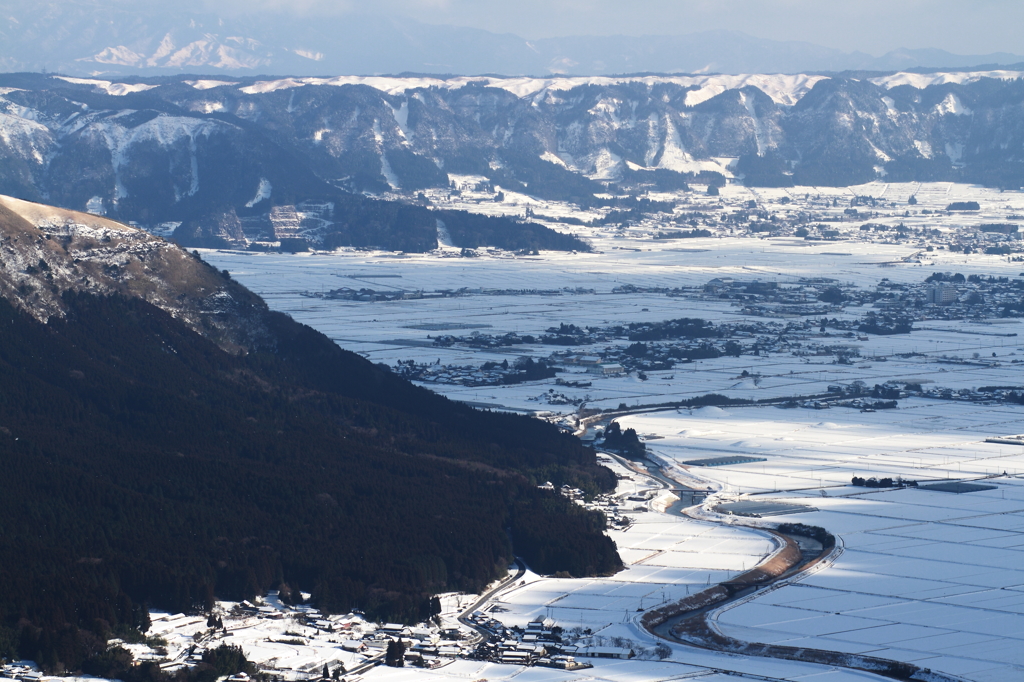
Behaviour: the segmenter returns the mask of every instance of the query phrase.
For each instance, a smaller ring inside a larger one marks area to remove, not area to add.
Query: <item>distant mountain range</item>
[[[609,196],[732,180],[752,186],[853,185],[881,178],[897,181],[965,181],[1006,188],[1024,187],[1024,71],[902,73],[868,78],[784,75],[598,78],[332,78],[328,79],[200,77],[85,79],[27,74],[0,75],[0,192],[174,231],[178,243],[194,246],[235,246],[297,238],[322,247],[375,246],[411,252],[434,249],[440,231],[447,231],[456,247],[490,245],[510,249],[581,249],[585,245],[543,227],[515,220],[428,209],[424,189],[455,191],[467,184],[490,192],[494,201],[523,194],[588,206],[609,204]],[[360,193],[401,197],[402,202],[375,201]]]
[[[433,74],[586,75],[641,73],[767,73],[885,71],[919,68],[971,68],[983,65],[1006,65],[1024,62],[1023,56],[1009,54],[957,55],[941,50],[896,50],[877,58],[861,52],[849,53],[804,42],[766,40],[733,31],[712,31],[680,36],[574,36],[530,41],[512,34],[498,34],[476,29],[359,15],[312,17],[289,14],[228,17],[173,8],[103,7],[77,2],[8,2],[0,22],[0,71],[50,71],[73,75],[145,75],[195,73],[298,75],[429,73]]]

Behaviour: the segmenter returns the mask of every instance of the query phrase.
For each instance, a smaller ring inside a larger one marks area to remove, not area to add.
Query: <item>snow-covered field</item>
[[[574,627],[588,628],[601,637],[630,636],[639,607],[652,608],[677,601],[710,585],[725,581],[752,567],[777,550],[778,546],[770,535],[671,516],[656,511],[661,486],[659,482],[616,461],[606,464],[614,471],[629,478],[620,479],[616,493],[620,506],[616,511],[632,521],[627,529],[609,531],[627,568],[613,577],[588,579],[552,579],[529,573],[525,585],[513,587],[495,599],[492,613],[507,625],[526,626],[529,621],[551,619],[566,629]],[[643,503],[631,499],[641,497],[650,498]]]
[[[666,436],[648,444],[657,457],[674,465],[697,456],[744,454],[766,458],[765,462],[716,468],[689,468],[689,474],[714,481],[723,491],[717,499],[783,500],[807,505],[816,511],[773,518],[825,527],[841,537],[846,550],[833,566],[771,593],[721,612],[715,621],[721,630],[737,639],[858,653],[909,662],[976,680],[1019,679],[1024,666],[1024,475],[1024,447],[982,442],[992,435],[1024,431],[1024,407],[954,406],[926,400],[908,400],[897,410],[863,414],[852,410],[788,414],[776,408],[703,408],[690,414],[639,415],[620,419],[622,425]],[[876,490],[848,485],[853,475],[912,479],[922,483],[966,479],[995,487],[991,490],[960,494],[918,489]]]
[[[769,659],[753,660],[724,660],[708,652],[690,649],[678,660],[651,661],[594,659],[594,668],[573,672],[544,668],[529,668],[476,661],[462,660],[436,670],[378,667],[366,676],[367,680],[386,682],[452,682],[464,680],[502,682],[514,680],[518,682],[584,682],[594,680],[605,682],[668,682],[678,680],[694,680],[698,682],[734,682],[738,679],[803,681],[810,682],[878,682],[881,678],[869,674]]]
[[[532,257],[487,251],[475,259],[348,250],[298,255],[208,251],[203,256],[266,298],[270,305],[324,332],[342,346],[390,366],[398,360],[463,365],[550,354],[552,346],[517,346],[492,350],[433,347],[433,338],[445,332],[425,326],[448,321],[471,325],[488,334],[539,334],[560,323],[593,326],[697,317],[720,323],[781,321],[742,313],[739,305],[709,297],[670,297],[660,293],[612,293],[618,287],[700,287],[715,277],[795,284],[802,278],[827,277],[862,288],[875,287],[883,277],[894,283],[920,283],[935,270],[1016,278],[1024,268],[1004,256],[933,251],[916,244],[874,241],[808,241],[786,237],[762,239],[727,235],[681,240],[653,240],[651,227],[610,228],[555,225],[590,239],[596,252],[575,254],[547,252]],[[750,399],[822,392],[830,382],[864,380],[869,386],[891,379],[914,379],[952,388],[1006,384],[1006,368],[978,368],[932,362],[942,354],[995,356],[1005,364],[1024,351],[1020,319],[931,321],[910,335],[876,336],[854,343],[865,361],[852,366],[835,365],[832,360],[775,355],[700,361],[651,374],[645,383],[634,376],[593,378],[591,389],[562,392],[601,408],[667,402],[709,392]],[[722,206],[740,207],[753,198],[774,213],[806,209],[799,200],[780,204],[781,198],[810,196],[813,205],[864,194],[904,203],[910,195],[917,196],[919,210],[939,210],[952,201],[978,200],[986,209],[976,214],[904,216],[901,208],[871,222],[916,224],[948,232],[1024,212],[1024,194],[945,183],[889,185],[877,183],[853,188],[750,189],[732,185],[722,188]],[[550,409],[537,400],[550,386],[534,383],[526,385],[473,387],[431,384],[432,388],[459,400],[526,410]],[[344,287],[391,292],[468,291],[462,296],[373,302],[327,300],[307,296]],[[458,203],[453,207],[521,214],[521,205]],[[688,211],[719,204],[717,198],[687,193]],[[868,305],[851,307],[831,317],[856,319],[873,309]],[[571,208],[551,202],[535,209],[545,215],[569,214]],[[764,375],[757,385],[737,379],[744,369]],[[902,353],[921,353],[912,359],[892,357]],[[885,355],[887,364],[867,359]],[[504,295],[487,294],[487,290],[506,290]]]
[[[639,434],[659,434],[662,438],[646,443],[651,453],[672,463],[727,454],[767,458],[767,462],[699,470],[701,477],[719,483],[725,492],[745,493],[811,489],[814,496],[838,486],[845,491],[852,477],[899,477],[926,482],[1001,475],[1004,471],[1011,475],[1024,474],[1024,447],[983,442],[987,438],[1024,432],[1024,406],[962,403],[914,398],[901,400],[899,409],[864,413],[854,409],[805,410],[770,407],[706,407],[688,411],[630,416],[618,419],[622,426],[635,428]]]
[[[812,511],[773,519],[821,525],[838,535],[845,550],[833,566],[713,615],[714,624],[738,639],[862,653],[905,661],[978,681],[1024,679],[1024,562],[1024,447],[984,442],[986,438],[1024,433],[1024,405],[908,398],[892,411],[781,409],[775,406],[710,408],[629,415],[618,420],[646,438],[649,449],[683,480],[718,490],[705,506],[749,496],[806,504]],[[594,253],[521,255],[482,251],[477,258],[358,251],[289,255],[206,251],[202,256],[266,298],[270,305],[326,333],[341,345],[392,367],[399,360],[470,366],[524,356],[547,357],[556,347],[527,345],[489,349],[432,346],[437,334],[470,334],[443,329],[450,322],[491,334],[539,334],[560,323],[597,327],[695,316],[719,323],[780,321],[741,312],[739,305],[712,297],[613,292],[617,287],[700,287],[716,276],[794,284],[802,278],[823,277],[869,289],[885,278],[894,283],[921,283],[932,271],[1018,278],[1024,265],[1002,256],[925,249],[925,241],[862,238],[828,241],[740,236],[720,227],[711,238],[653,239],[657,226],[593,227],[557,223],[572,207],[507,195],[505,203],[475,201],[468,191],[449,205],[479,212],[522,214],[527,204],[553,226],[591,241]],[[779,352],[702,360],[648,373],[646,382],[635,376],[600,377],[572,367],[559,378],[591,382],[591,387],[556,389],[598,408],[655,404],[710,393],[753,399],[824,393],[830,383],[905,381],[957,390],[982,386],[1024,386],[1024,329],[1019,318],[918,321],[914,333],[852,340],[861,354],[853,364],[837,364],[832,357]],[[496,597],[490,614],[511,626],[544,617],[567,628],[590,628],[601,637],[629,639],[646,648],[655,642],[635,625],[637,613],[748,568],[772,551],[770,538],[753,531],[644,511],[626,531],[610,531],[628,568],[610,579],[566,580],[535,576]],[[1024,194],[959,185],[874,183],[856,188],[747,189],[729,184],[718,198],[695,193],[671,197],[687,212],[732,210],[754,200],[764,211],[784,215],[866,195],[880,201],[870,222],[930,229],[948,237],[982,223],[1004,223],[1024,213]],[[376,669],[366,675],[392,681],[429,676],[468,679],[620,680],[725,679],[713,669],[760,674],[773,679],[854,680],[876,677],[792,662],[744,658],[675,646],[667,661],[597,661],[594,669],[575,673],[459,660],[435,671]],[[548,405],[544,396],[556,386],[552,379],[509,386],[426,385],[461,401],[573,417],[576,405]],[[875,490],[850,486],[852,476],[938,481],[983,478],[996,489],[959,495],[918,489]],[[462,296],[371,302],[325,300],[307,295],[343,287],[412,292],[467,289]],[[735,454],[765,459],[749,465],[682,468],[686,460]],[[982,211],[949,215],[942,210],[952,201],[980,202]],[[873,308],[853,305],[829,317],[856,320]],[[646,486],[639,474],[622,485]]]

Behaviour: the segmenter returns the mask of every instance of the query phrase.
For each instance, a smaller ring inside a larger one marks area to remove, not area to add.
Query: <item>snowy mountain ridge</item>
[[[584,76],[547,78],[482,76],[471,77],[391,76],[349,76],[288,78],[260,80],[247,84],[230,80],[189,80],[185,82],[197,90],[236,85],[241,92],[255,95],[311,85],[343,86],[348,85],[365,85],[390,95],[401,95],[413,90],[424,88],[460,89],[470,85],[481,85],[505,90],[519,97],[530,97],[549,91],[564,91],[587,85],[602,86],[642,83],[650,87],[661,84],[672,84],[695,89],[686,96],[685,105],[693,106],[731,89],[740,89],[747,86],[757,87],[780,105],[793,106],[817,83],[831,77],[818,74],[714,74],[709,75]],[[968,71],[938,71],[929,73],[901,72],[863,79],[888,89],[905,85],[918,89],[936,85],[973,83],[982,79],[1013,80],[1024,77],[1024,70],[996,70]],[[145,83],[126,83],[94,78],[77,78],[58,76],[68,82],[94,86],[96,90],[115,96],[145,91],[159,86]]]
[[[330,78],[293,78],[259,81],[239,88],[245,94],[262,94],[309,85],[365,85],[392,95],[404,94],[409,91],[424,88],[437,88],[456,90],[472,85],[499,88],[522,98],[535,97],[548,92],[568,91],[583,86],[603,87],[639,83],[649,88],[663,84],[671,84],[690,89],[685,104],[691,107],[728,90],[754,86],[782,105],[793,105],[809,91],[812,86],[827,76],[804,74],[752,74],[724,75],[718,74],[685,76],[561,77],[545,78],[465,77],[443,78],[421,77],[380,77],[342,76]]]
[[[596,194],[646,188],[677,189],[704,171],[758,186],[859,184],[882,176],[894,180],[959,180],[1001,187],[1024,187],[1024,72],[999,70],[927,73],[903,72],[861,79],[818,75],[721,75],[549,78],[338,77],[266,79],[201,76],[146,79],[88,79],[12,73],[0,79],[0,192],[81,210],[87,207],[148,226],[203,219],[230,209],[242,217],[307,200],[323,201],[338,190],[412,195],[426,188],[449,188],[453,176],[474,176],[509,191],[587,204]]]
[[[259,318],[267,306],[253,294],[229,281],[207,265],[174,244],[139,229],[99,216],[16,199],[0,194],[0,296],[41,321],[64,317],[67,308],[66,293],[137,297],[165,311],[230,352],[241,352],[264,334]]]

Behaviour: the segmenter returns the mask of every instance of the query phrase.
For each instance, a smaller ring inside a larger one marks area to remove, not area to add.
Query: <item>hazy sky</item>
[[[900,47],[917,48],[934,47],[961,54],[983,54],[1000,51],[1024,54],[1024,0],[379,0],[203,0],[210,10],[300,9],[312,14],[358,12],[405,17],[428,23],[461,25],[534,38],[573,35],[607,35],[682,34],[715,29],[735,29],[757,37],[781,40],[801,40],[848,51],[860,50],[877,56]]]

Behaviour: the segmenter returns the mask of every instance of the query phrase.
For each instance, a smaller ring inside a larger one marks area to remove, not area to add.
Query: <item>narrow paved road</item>
[[[385,658],[385,653],[383,652],[368,659],[359,665],[343,673],[347,676],[359,674],[368,670],[382,663]]]
[[[489,637],[488,631],[474,623],[469,618],[470,615],[481,607],[495,595],[521,579],[525,573],[526,569],[524,562],[520,559],[516,557],[517,572],[512,576],[503,581],[487,592],[482,595],[459,615],[457,619],[459,622],[475,631],[478,635],[477,641],[473,642],[475,644]]]

